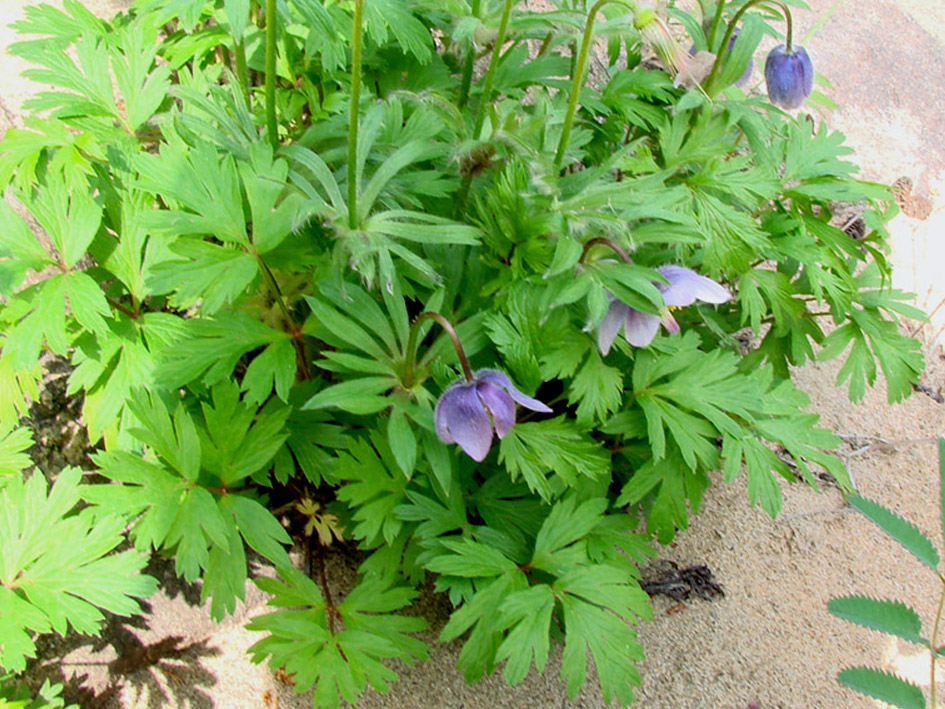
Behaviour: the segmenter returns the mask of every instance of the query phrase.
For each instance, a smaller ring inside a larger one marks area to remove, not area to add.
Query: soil
[[[646,572],[654,595],[655,620],[638,628],[648,658],[640,668],[643,678],[636,706],[655,709],[767,709],[777,707],[871,707],[877,704],[836,684],[835,675],[844,665],[871,664],[899,673],[927,687],[929,659],[908,646],[834,618],[826,610],[827,599],[850,592],[902,599],[917,608],[930,629],[941,582],[844,502],[836,486],[783,483],[784,509],[775,521],[749,505],[744,477],[727,485],[718,480],[706,495],[701,512]],[[810,410],[821,415],[821,424],[843,436],[842,454],[859,491],[912,520],[934,540],[939,540],[937,438],[945,427],[945,362],[938,343],[945,321],[943,265],[945,261],[945,145],[945,12],[938,0],[860,0],[856,2],[810,1],[812,12],[795,11],[797,38],[824,16],[820,30],[803,41],[819,71],[832,85],[818,87],[840,106],[822,116],[831,128],[845,132],[864,179],[888,183],[905,176],[912,184],[903,197],[903,212],[890,223],[897,287],[918,293],[917,303],[933,316],[929,324],[904,323],[922,339],[929,366],[916,393],[901,405],[889,406],[881,380],[861,403],[849,404],[845,388],[836,386],[837,363],[813,364],[793,372],[797,384],[811,396]],[[155,559],[148,571],[162,579],[162,590],[148,602],[145,614],[135,619],[110,618],[101,640],[80,637],[46,638],[42,661],[34,667],[34,677],[67,678],[67,695],[85,707],[310,707],[311,697],[292,693],[291,679],[250,662],[245,650],[258,638],[243,627],[247,617],[263,612],[266,597],[249,583],[246,601],[225,623],[213,624],[200,601],[199,587],[180,583],[167,561]],[[470,687],[454,669],[460,643],[434,644],[448,611],[442,599],[427,593],[414,609],[432,623],[423,638],[433,644],[430,659],[413,668],[397,667],[402,679],[385,695],[367,692],[362,707],[603,707],[592,681],[571,704],[558,677],[557,655],[540,678],[533,671],[520,685],[509,689],[498,674]],[[50,467],[84,463],[82,432],[74,423],[77,403],[63,393],[60,365],[50,364],[47,392],[34,410],[40,459]],[[0,100],[0,131],[21,123],[23,99],[40,88],[16,77],[25,66],[4,53],[0,65],[5,81]],[[353,561],[335,552],[326,561],[334,591],[341,593],[352,577]],[[1,0],[7,22],[20,17],[26,0]],[[84,3],[103,16],[115,11],[116,3],[99,0]],[[0,28],[0,47],[13,40],[13,32]]]

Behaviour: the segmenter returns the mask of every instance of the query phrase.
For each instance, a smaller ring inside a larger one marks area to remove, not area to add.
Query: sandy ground
[[[802,484],[784,486],[784,511],[776,521],[748,505],[744,478],[729,485],[717,484],[706,495],[702,514],[659,556],[683,565],[708,564],[725,590],[724,598],[678,605],[667,599],[655,598],[656,619],[639,629],[647,654],[637,706],[655,709],[814,707],[871,707],[877,704],[839,686],[833,677],[843,665],[867,663],[897,671],[927,686],[928,661],[908,646],[832,618],[824,608],[829,597],[849,593],[900,598],[914,605],[930,628],[940,585],[932,574],[844,504],[837,490],[826,485],[819,493]],[[825,116],[830,126],[847,134],[865,179],[890,183],[903,175],[912,179],[915,194],[929,202],[923,219],[900,215],[892,224],[897,286],[918,293],[918,303],[934,316],[922,330],[930,367],[922,380],[933,392],[945,386],[945,361],[933,343],[945,322],[945,278],[945,56],[945,7],[937,0],[812,0],[812,13],[796,12],[799,37],[835,4],[834,12],[805,44],[830,87],[822,89],[841,107]],[[303,707],[312,705],[266,668],[250,664],[244,650],[257,638],[242,627],[247,616],[262,612],[265,597],[250,586],[246,605],[223,624],[212,624],[192,589],[171,583],[151,601],[151,613],[130,623],[111,622],[104,647],[76,637],[54,645],[62,656],[51,661],[75,679],[73,685],[107,692],[96,701],[86,695],[83,706],[144,707]],[[938,482],[935,440],[945,429],[945,407],[921,392],[895,408],[887,405],[882,385],[857,405],[849,404],[845,390],[834,387],[837,364],[811,365],[796,372],[796,382],[809,394],[823,424],[848,438],[842,451],[860,492],[905,515],[938,542]],[[516,688],[507,688],[499,675],[468,687],[454,669],[459,643],[434,646],[429,661],[413,668],[399,668],[401,679],[387,696],[369,692],[361,704],[366,707],[602,707],[600,693],[591,686],[569,705],[553,658],[543,678],[532,674]],[[20,122],[19,104],[36,87],[16,76],[24,68],[14,57],[0,56],[0,131]],[[435,624],[424,638],[432,642],[444,616],[442,604],[428,597],[418,609]],[[0,0],[4,21],[16,20],[27,0]],[[329,573],[342,586],[352,571],[337,558]],[[106,15],[116,6],[99,0],[85,4]],[[13,40],[13,33],[0,27],[0,48]],[[155,564],[154,574],[167,575],[165,567]]]

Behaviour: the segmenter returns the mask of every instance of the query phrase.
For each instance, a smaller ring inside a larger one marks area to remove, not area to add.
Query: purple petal
[[[477,387],[473,384],[464,384],[451,391],[448,399],[441,407],[448,434],[469,456],[478,462],[482,461],[488,453],[492,443],[492,425],[477,392]]]
[[[664,266],[657,269],[669,282],[668,286],[664,285],[661,289],[664,301],[667,306],[676,307],[689,306],[697,300],[705,302],[718,304],[728,301],[731,297],[728,291],[718,283],[687,268],[678,266]]]
[[[515,404],[510,395],[503,389],[490,382],[482,381],[476,386],[479,396],[492,418],[496,434],[501,440],[515,423]]]
[[[658,330],[660,323],[660,316],[654,314],[646,313],[628,307],[628,311],[625,320],[625,335],[626,339],[632,346],[639,347],[644,347],[650,344],[654,338]]]
[[[457,389],[456,385],[450,385],[439,398],[436,403],[434,413],[436,433],[442,442],[449,444],[455,443],[455,441],[449,432],[446,416],[446,409],[451,406],[450,401],[455,396]]]
[[[671,313],[667,310],[662,313],[661,324],[665,327],[667,331],[674,335],[678,334],[680,332],[680,328],[677,322]]]
[[[490,382],[504,388],[515,402],[534,411],[545,413],[553,413],[551,409],[541,402],[524,394],[514,386],[509,378],[504,374],[495,370],[481,370],[475,374],[475,379],[480,382]]]
[[[610,304],[607,312],[600,324],[598,328],[597,339],[598,346],[602,354],[606,356],[609,352],[627,313],[630,307],[617,300],[613,300]]]

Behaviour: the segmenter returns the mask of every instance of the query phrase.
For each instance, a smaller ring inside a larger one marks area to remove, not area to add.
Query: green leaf
[[[7,298],[20,286],[26,273],[30,270],[39,271],[52,262],[49,256],[32,233],[27,225],[5,201],[0,201],[0,294]]]
[[[400,470],[383,436],[376,431],[372,431],[370,443],[363,439],[353,438],[348,441],[348,452],[340,454],[336,460],[335,475],[346,483],[337,492],[338,499],[349,504],[352,509],[355,524],[350,534],[363,541],[366,548],[373,548],[386,541],[389,545],[400,531],[402,523],[395,513],[396,507],[404,502],[408,479]]]
[[[827,605],[829,611],[838,617],[857,624],[896,636],[913,643],[920,644],[928,643],[921,637],[922,622],[917,612],[899,601],[881,600],[858,595],[831,598]]]
[[[603,421],[620,406],[623,389],[623,373],[618,369],[604,364],[596,348],[590,350],[585,362],[572,381],[569,392],[569,401],[578,403],[576,412],[578,421],[588,423],[594,420]]]
[[[486,582],[477,585],[474,596],[453,612],[437,639],[441,642],[449,642],[469,630],[469,634],[460,653],[457,663],[459,669],[463,670],[466,682],[478,681],[485,673],[491,673],[496,664],[496,653],[505,637],[497,610],[504,600],[516,592],[529,588],[524,574],[517,567]]]
[[[499,620],[501,627],[508,629],[508,633],[496,652],[496,661],[506,660],[504,675],[509,685],[514,685],[523,680],[527,674],[532,661],[539,673],[543,671],[548,659],[550,648],[550,627],[555,601],[551,588],[546,585],[539,585],[511,594],[502,603]]]
[[[615,697],[623,706],[633,703],[634,697],[632,687],[640,684],[640,675],[633,663],[643,660],[643,651],[637,640],[636,635],[627,624],[628,619],[622,619],[600,607],[574,596],[566,595],[561,599],[565,629],[565,645],[562,657],[561,677],[566,680],[568,696],[573,702],[586,680],[587,654],[591,655],[595,664],[604,702],[609,705]]]
[[[111,66],[118,89],[124,101],[124,111],[127,118],[126,125],[130,132],[135,132],[149,120],[167,98],[170,83],[171,67],[166,64],[155,65],[155,58],[158,48],[157,27],[138,22],[126,25],[119,33],[119,46],[110,47]]]
[[[34,197],[20,192],[18,197],[30,211],[47,233],[55,246],[64,266],[71,269],[85,253],[99,229],[102,217],[102,208],[93,198],[89,189],[84,186],[70,189],[61,176],[52,175]]]
[[[896,514],[874,501],[852,494],[848,499],[849,504],[862,513],[922,562],[936,572],[939,561],[938,552],[928,537],[909,521]]]
[[[224,305],[234,303],[244,294],[258,274],[259,265],[255,258],[241,249],[226,245],[191,239],[180,239],[170,246],[171,253],[182,258],[165,260],[154,265],[146,281],[147,288],[157,295],[168,294],[173,306],[186,310],[198,302],[202,314],[212,316],[222,309]]]
[[[272,343],[261,353],[255,357],[246,369],[240,389],[246,392],[245,402],[249,403],[260,404],[266,400],[274,389],[280,400],[287,403],[289,399],[290,390],[295,380],[297,369],[296,351],[289,336],[284,336]]]
[[[840,671],[837,676],[838,682],[861,693],[902,709],[926,709],[927,705],[922,690],[917,686],[890,673],[877,669],[865,667],[851,667]]]
[[[378,692],[386,692],[397,675],[381,662],[389,658],[396,658],[409,664],[416,658],[427,658],[427,645],[407,634],[422,630],[425,624],[422,620],[388,613],[406,605],[416,595],[412,590],[392,587],[378,578],[364,578],[331,613],[337,612],[341,619],[340,628],[328,616],[329,611],[317,585],[303,573],[291,567],[279,568],[279,575],[285,582],[264,578],[256,579],[257,586],[274,596],[267,605],[281,608],[252,619],[246,627],[250,630],[269,634],[248,648],[254,662],[259,663],[268,657],[270,667],[281,667],[294,678],[296,692],[304,692],[315,686],[313,700],[316,706],[338,706],[339,697],[355,704],[369,682]]]
[[[551,420],[516,424],[501,441],[499,461],[505,464],[513,480],[521,476],[532,491],[536,492],[547,501],[551,499],[552,487],[547,475],[553,471],[566,485],[576,486],[582,478],[599,479],[609,474],[610,466],[609,457],[601,446],[562,416]]]
[[[189,148],[178,138],[163,145],[159,154],[138,153],[135,164],[141,174],[138,186],[147,191],[158,194],[186,208],[155,211],[147,215],[146,224],[156,231],[166,232],[170,235],[212,235],[229,244],[248,245],[239,179],[235,162],[232,156],[222,157],[211,143],[202,142],[195,148]]]
[[[21,427],[19,428],[0,428],[0,490],[9,481],[21,475],[21,471],[29,467],[32,463],[30,456],[25,453],[33,444],[32,434],[28,428]]]
[[[400,409],[395,407],[391,412],[388,422],[387,431],[388,443],[399,467],[409,480],[412,475],[416,464],[417,454],[417,444],[416,437],[405,413]]]
[[[238,167],[246,193],[252,217],[252,240],[258,253],[263,254],[273,250],[291,233],[302,225],[312,212],[312,205],[301,195],[288,189],[287,181],[288,167],[284,160],[273,158],[271,146],[265,142],[257,142],[250,147],[250,163],[240,163]]]
[[[114,516],[97,516],[91,508],[72,515],[80,496],[81,471],[66,467],[48,493],[43,474],[35,473],[26,482],[14,476],[0,492],[0,507],[3,511],[3,523],[0,527],[0,638],[0,666],[19,672],[25,668],[25,658],[36,654],[32,633],[54,630],[63,636],[70,625],[80,633],[96,634],[104,617],[100,609],[126,616],[140,612],[136,598],[148,598],[158,586],[153,578],[139,574],[148,559],[134,551],[111,553],[124,539],[125,519]]]
[[[593,498],[585,501],[578,505],[575,497],[571,496],[556,504],[544,522],[535,540],[534,555],[530,563],[534,567],[560,576],[567,570],[556,557],[557,552],[587,536],[601,520],[608,506],[607,500],[603,498]]]
[[[241,402],[235,381],[225,380],[214,386],[212,393],[212,405],[204,401],[202,408],[206,428],[198,430],[201,440],[201,466],[204,471],[214,474],[224,487],[234,486],[238,482],[267,468],[289,435],[284,426],[291,409],[274,398],[261,409]]]
[[[178,387],[200,378],[203,384],[211,386],[231,376],[240,358],[252,350],[284,340],[285,334],[271,328],[246,313],[236,311],[221,314],[215,318],[191,318],[182,322],[183,336],[170,348],[163,352],[156,376],[161,385],[171,388]],[[275,377],[285,377],[284,373],[274,374]]]
[[[490,546],[468,539],[456,540],[442,539],[441,544],[452,553],[435,557],[426,565],[429,570],[440,574],[470,578],[498,576],[516,570],[517,566],[500,551]]]
[[[391,377],[363,377],[331,385],[322,390],[309,399],[301,408],[308,410],[327,408],[337,408],[356,414],[374,414],[390,406],[392,402],[386,396],[382,396],[396,384]]]

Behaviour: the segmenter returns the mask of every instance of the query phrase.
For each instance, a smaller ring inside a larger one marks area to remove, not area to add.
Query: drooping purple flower
[[[514,386],[508,377],[499,371],[486,369],[476,372],[472,381],[461,379],[450,385],[437,401],[434,414],[437,435],[446,444],[456,443],[472,458],[478,462],[483,461],[491,448],[493,429],[500,440],[508,433],[515,421],[515,402],[536,412],[551,413],[551,409],[541,402],[524,394]]]
[[[802,105],[812,91],[814,72],[811,60],[803,47],[796,46],[789,50],[782,44],[772,49],[767,56],[765,64],[765,76],[769,100],[774,104],[787,109],[793,109]]]
[[[612,300],[607,312],[598,329],[598,346],[604,356],[608,353],[622,325],[626,339],[633,347],[644,347],[651,343],[662,323],[671,334],[679,333],[679,327],[670,312],[670,308],[684,307],[699,301],[717,304],[728,301],[732,296],[723,286],[685,267],[669,265],[656,269],[669,282],[655,284],[662,294],[665,306],[660,315],[641,312],[618,300]]]

